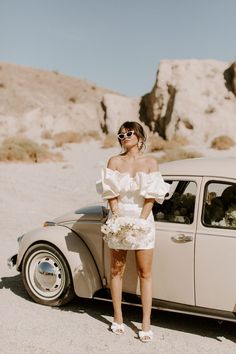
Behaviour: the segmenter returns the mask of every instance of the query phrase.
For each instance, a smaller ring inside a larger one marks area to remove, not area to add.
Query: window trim
[[[207,192],[208,186],[210,184],[222,184],[230,186],[236,186],[236,183],[235,183],[231,181],[222,180],[212,179],[213,180],[209,180],[205,183],[204,188],[202,204],[201,213],[201,224],[208,229],[227,230],[236,230],[236,227],[230,227],[218,225],[210,225],[205,223],[204,220],[205,209]]]

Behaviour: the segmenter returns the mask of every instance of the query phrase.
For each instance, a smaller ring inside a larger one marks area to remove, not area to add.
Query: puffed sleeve
[[[102,198],[106,200],[109,199],[119,196],[120,192],[120,181],[119,174],[115,171],[108,168],[103,168],[101,172],[101,180],[97,181],[96,184],[96,188],[98,193],[102,195]]]
[[[170,185],[164,181],[162,176],[160,172],[158,171],[156,172],[152,172],[148,174],[141,174],[140,179],[140,195],[144,197],[145,198],[155,198],[155,199],[158,203],[162,204],[164,200],[166,195],[169,191],[170,187]]]

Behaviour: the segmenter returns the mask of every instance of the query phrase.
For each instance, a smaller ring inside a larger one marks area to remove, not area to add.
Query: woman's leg
[[[145,250],[135,250],[137,269],[140,281],[140,288],[142,304],[143,311],[142,330],[146,332],[150,330],[150,323],[152,303],[152,265],[153,253],[153,249],[149,249]]]
[[[114,322],[118,323],[119,324],[123,323],[123,319],[121,307],[122,293],[122,281],[125,268],[126,264],[126,259],[127,251],[125,250],[119,250],[111,249],[111,273],[110,285],[113,305],[114,313]]]

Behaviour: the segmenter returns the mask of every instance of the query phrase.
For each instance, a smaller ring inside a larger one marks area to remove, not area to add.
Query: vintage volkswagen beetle
[[[165,181],[171,185],[170,192],[162,205],[155,203],[153,209],[157,234],[153,268],[153,307],[161,309],[236,321],[236,283],[235,279],[236,257],[236,158],[200,158],[171,162],[161,165],[161,171]],[[103,240],[100,228],[107,219],[109,210],[105,204],[82,208],[46,223],[44,227],[33,230],[18,238],[20,251],[8,261],[10,266],[16,265],[18,271],[22,272],[25,288],[33,300],[44,305],[57,306],[67,303],[76,295],[81,297],[92,298],[109,299],[109,250]],[[138,278],[135,269],[133,251],[128,253],[127,266],[123,284],[124,302],[133,303],[140,303]]]

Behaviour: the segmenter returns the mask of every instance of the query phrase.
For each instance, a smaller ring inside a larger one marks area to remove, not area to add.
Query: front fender
[[[85,243],[81,239],[81,238],[68,228],[63,226],[47,226],[49,227],[44,227],[33,230],[25,234],[21,240],[19,246],[19,251],[17,257],[17,269],[21,269],[21,265],[25,254],[29,247],[36,243],[40,243],[44,242],[53,245],[58,248],[64,256],[68,263],[71,271],[75,293],[79,296],[91,298],[96,291],[102,288],[102,282],[96,265],[94,259]]]

